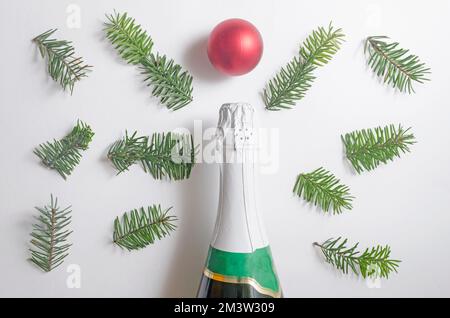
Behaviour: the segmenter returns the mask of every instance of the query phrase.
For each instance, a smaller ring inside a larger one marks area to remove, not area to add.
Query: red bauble
[[[229,75],[242,75],[247,73],[256,67],[261,58],[263,50],[263,43],[261,35],[254,25],[247,21],[242,19],[230,19],[222,22],[215,27],[209,36],[207,50],[208,56],[213,66],[220,71]]]

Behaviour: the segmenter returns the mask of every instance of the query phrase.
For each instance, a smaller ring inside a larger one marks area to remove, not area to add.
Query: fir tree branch
[[[105,25],[106,36],[115,47],[119,54],[127,63],[135,65],[139,64],[149,56],[153,47],[153,41],[146,31],[142,29],[140,25],[136,25],[135,20],[126,13],[123,14],[115,13],[110,15],[106,15],[108,21]]]
[[[374,169],[382,163],[386,163],[393,160],[396,157],[400,157],[401,153],[405,153],[410,151],[409,146],[416,142],[413,134],[409,132],[411,128],[405,129],[400,125],[397,127],[391,124],[383,128],[379,127],[372,129],[365,129],[345,134],[345,136],[341,136],[345,149],[346,156],[356,171],[360,173],[365,170],[369,171]]]
[[[125,137],[121,140],[116,141],[110,148],[108,152],[108,160],[109,158],[116,169],[117,169],[119,174],[129,169],[130,166],[136,163],[141,161],[145,157],[145,153],[147,149],[148,137],[144,136],[137,137],[137,132],[134,132],[130,137],[126,131]]]
[[[299,100],[303,98],[315,79],[313,72],[317,67],[322,66],[328,63],[339,49],[344,37],[341,29],[334,29],[330,22],[328,29],[320,27],[312,32],[302,45],[299,51],[299,55],[286,65],[268,84],[263,92],[263,97],[267,110],[273,110],[290,109]]]
[[[312,245],[319,247],[325,257],[326,261],[347,275],[351,271],[357,275],[361,274],[364,278],[369,277],[376,277],[389,278],[389,276],[392,272],[396,272],[400,262],[399,260],[394,260],[390,258],[391,249],[388,245],[384,246],[378,245],[375,247],[365,249],[363,253],[357,250],[359,243],[357,243],[351,247],[347,247],[347,239],[342,239],[340,237],[336,239],[331,238],[321,244],[316,242]]]
[[[58,203],[58,199],[51,196],[51,201],[49,205],[42,208],[36,207],[39,212],[39,216],[37,217],[38,223],[33,225],[33,230],[31,234],[31,243],[34,248],[30,248],[31,256],[30,261],[43,270],[43,271],[48,272],[62,264],[68,253],[71,244],[65,243],[72,232],[66,229],[71,221],[71,213],[70,206],[63,209],[59,208]]]
[[[60,140],[55,140],[52,142],[47,142],[40,145],[33,152],[41,159],[43,164],[49,168],[54,169],[65,179],[70,175],[75,167],[79,164],[81,157],[81,150],[87,150],[94,134],[90,127],[82,121],[78,120],[77,124],[67,136]]]
[[[125,138],[114,143],[111,147],[108,153],[108,157],[118,171],[118,173],[128,170],[131,165],[140,162],[144,170],[149,173],[156,179],[162,179],[166,177],[169,179],[180,180],[189,178],[192,169],[195,162],[195,148],[191,134],[158,133],[154,133],[151,138],[144,136],[138,137],[135,131],[130,137],[127,132]]]
[[[152,53],[153,43],[152,39],[140,25],[136,24],[135,20],[126,14],[115,13],[107,16],[108,22],[105,23],[105,28],[106,36],[116,48],[122,58],[130,64],[139,65],[143,75],[145,76],[144,81],[148,86],[152,86],[152,95],[159,98],[161,103],[165,105],[168,109],[177,110],[187,105],[193,100],[192,93],[192,77],[187,71],[183,71],[181,66],[175,63],[164,55],[157,54]]]
[[[159,240],[170,234],[170,232],[175,230],[177,226],[173,223],[178,219],[175,216],[167,215],[171,208],[162,211],[161,206],[152,205],[145,209],[142,206],[139,210],[135,209],[123,215],[121,220],[117,217],[114,222],[114,227],[113,242],[122,248],[126,248],[128,250],[137,250],[145,247],[155,242],[155,240]]]
[[[80,81],[83,77],[87,77],[88,71],[91,71],[92,66],[84,64],[84,62],[81,57],[75,57],[75,50],[70,41],[62,40],[57,40],[53,38],[50,38],[58,29],[51,29],[39,35],[32,40],[38,46],[41,56],[47,59],[47,70],[52,79],[60,84],[64,90],[69,89],[72,94],[76,82]]]
[[[409,50],[399,48],[399,43],[395,42],[389,43],[384,41],[389,37],[383,36],[371,36],[366,39],[364,51],[368,56],[368,64],[373,71],[378,77],[382,77],[384,83],[388,84],[402,92],[408,91],[408,93],[414,92],[413,82],[423,83],[424,81],[428,81],[427,74],[431,73],[429,68],[426,67],[425,63],[421,63],[417,55],[408,54]]]
[[[168,109],[177,110],[189,104],[193,100],[192,93],[192,76],[187,72],[182,70],[182,66],[175,64],[173,60],[168,60],[165,55],[154,54],[150,54],[148,58],[142,61],[141,72],[145,77],[144,81],[146,82],[148,86],[153,86],[152,95],[160,98],[161,103],[167,106]]]
[[[347,209],[352,209],[352,205],[351,202],[354,197],[350,195],[348,186],[339,183],[340,181],[333,174],[321,167],[310,173],[305,173],[298,175],[293,191],[297,196],[301,197],[305,200],[321,207],[323,211],[327,212],[332,209],[334,214],[340,214],[344,208]]]

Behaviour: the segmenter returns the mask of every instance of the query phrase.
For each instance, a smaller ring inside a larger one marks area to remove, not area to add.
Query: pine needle
[[[192,136],[188,134],[160,133],[154,133],[151,138],[144,136],[138,136],[135,131],[130,137],[127,132],[123,139],[116,142],[112,145],[108,153],[108,157],[118,171],[118,173],[128,170],[130,166],[140,162],[144,170],[149,173],[156,179],[161,179],[166,178],[176,180],[188,179],[195,162],[195,148]]]
[[[87,77],[87,73],[92,70],[92,66],[84,64],[83,58],[75,56],[75,50],[70,41],[62,40],[58,40],[50,37],[58,30],[56,29],[51,29],[35,37],[32,41],[37,44],[42,57],[47,59],[47,70],[52,79],[60,84],[63,90],[69,89],[72,94],[76,82],[80,81],[82,78]]]
[[[397,89],[401,92],[406,92],[410,93],[414,92],[413,82],[422,83],[430,80],[426,75],[431,73],[429,68],[421,62],[418,56],[409,54],[409,50],[400,48],[399,43],[395,42],[389,43],[384,40],[390,39],[385,36],[371,36],[366,39],[365,48],[365,52],[368,58],[367,63],[373,71],[378,77],[382,78],[383,82]]]
[[[352,209],[352,203],[353,196],[350,195],[348,186],[340,184],[340,180],[336,178],[333,174],[321,167],[309,173],[300,174],[297,178],[293,191],[297,196],[301,197],[308,202],[310,202],[317,206],[320,206],[323,211],[327,212],[333,209],[333,214],[340,214],[343,209]]]
[[[347,247],[347,239],[342,239],[340,237],[336,239],[331,238],[321,244],[316,242],[312,244],[320,248],[327,262],[347,275],[351,271],[357,275],[361,275],[364,278],[369,277],[376,278],[374,277],[388,278],[392,272],[396,272],[400,262],[399,260],[394,260],[390,258],[391,249],[388,245],[384,246],[378,245],[377,246],[365,249],[362,253],[356,249],[360,243],[357,243],[351,247]]]
[[[106,36],[114,46],[122,58],[130,64],[139,65],[141,72],[144,76],[144,81],[147,85],[152,87],[152,95],[159,98],[160,102],[165,105],[168,109],[177,110],[187,105],[193,100],[192,93],[192,77],[187,71],[183,71],[181,66],[177,64],[172,60],[163,55],[152,53],[153,43],[152,39],[142,27],[136,23],[134,19],[128,16],[127,13],[115,13],[107,16],[108,21],[105,24],[105,28]]]
[[[71,213],[70,206],[63,209],[59,208],[58,203],[58,199],[51,196],[51,200],[50,204],[42,208],[36,207],[39,213],[37,220],[39,222],[33,225],[33,230],[31,234],[31,243],[33,247],[30,249],[31,255],[30,261],[43,270],[43,271],[48,272],[62,264],[68,253],[71,244],[65,243],[72,232],[66,229],[69,225],[71,221]]]
[[[345,134],[345,136],[341,136],[345,149],[346,156],[356,171],[360,173],[365,170],[369,171],[374,169],[381,164],[385,164],[392,160],[396,157],[400,157],[402,153],[410,152],[409,146],[415,143],[415,137],[410,131],[411,127],[405,130],[401,125],[397,127],[393,124],[383,127],[379,127],[372,129],[365,129]]]
[[[113,242],[122,248],[129,250],[137,250],[143,248],[168,235],[177,228],[174,223],[177,219],[175,216],[167,215],[171,208],[162,211],[161,206],[153,205],[144,210],[143,206],[139,209],[135,209],[123,215],[122,219],[116,218],[114,222],[114,227]]]
[[[314,72],[316,68],[324,65],[328,63],[340,48],[343,41],[344,35],[341,29],[335,29],[330,22],[328,29],[321,27],[311,33],[300,48],[299,54],[280,71],[267,85],[263,92],[263,97],[266,109],[276,111],[284,109],[289,109],[305,96],[315,79]]]
[[[80,161],[82,156],[81,151],[87,150],[89,145],[95,133],[91,130],[90,126],[79,120],[78,120],[77,124],[67,136],[60,140],[55,140],[52,142],[47,142],[40,145],[33,152],[41,159],[43,164],[50,169],[55,169],[65,180],[69,176]]]

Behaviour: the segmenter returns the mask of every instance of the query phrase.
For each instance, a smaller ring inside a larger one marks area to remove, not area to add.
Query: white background
[[[174,1],[1,1],[0,8],[1,51],[0,66],[0,143],[0,296],[127,297],[189,297],[195,295],[213,229],[218,197],[218,171],[215,165],[198,164],[189,180],[174,183],[154,180],[137,167],[119,176],[105,157],[108,147],[128,129],[145,134],[181,127],[193,129],[194,120],[202,120],[204,128],[216,125],[219,106],[224,102],[243,101],[255,105],[260,127],[279,128],[280,143],[274,149],[279,166],[276,172],[259,176],[259,203],[266,225],[283,290],[287,297],[334,297],[450,296],[450,210],[450,109],[449,51],[450,1],[247,1]],[[125,64],[103,37],[104,14],[115,10],[129,12],[153,37],[155,49],[172,57],[194,75],[194,102],[180,111],[172,112],[160,106],[143,84],[136,68]],[[346,32],[346,42],[330,64],[316,71],[317,79],[305,98],[292,111],[266,112],[259,95],[266,82],[295,55],[301,42],[317,26],[328,24],[330,20]],[[259,66],[248,75],[232,78],[221,76],[210,66],[205,53],[205,42],[209,32],[218,22],[231,17],[246,18],[257,26],[264,38],[265,50]],[[365,65],[362,41],[367,35],[390,35],[432,67],[432,82],[417,86],[415,95],[399,94],[377,82]],[[349,131],[391,123],[411,126],[418,140],[411,153],[371,172],[356,175],[344,159],[340,135]],[[62,205],[73,205],[73,247],[63,266],[46,275],[27,261],[29,234],[35,213],[33,207],[47,204],[51,193],[58,195]],[[403,260],[398,273],[381,282],[381,288],[369,288],[365,281],[354,276],[343,276],[326,263],[310,243],[341,235],[364,247],[379,243],[391,245],[393,257]],[[175,207],[179,228],[172,236],[136,253],[123,251],[111,243],[113,219],[130,209],[154,203]],[[73,97],[64,92],[46,74],[44,64],[30,39],[50,28],[58,28],[57,37],[72,40],[78,52],[95,70],[76,86]],[[350,186],[355,198],[353,210],[336,216],[327,216],[291,195],[296,175],[324,165]],[[65,182],[56,172],[45,169],[32,152],[34,147],[45,141],[65,136],[79,118],[93,126],[96,136],[73,175]],[[66,288],[68,264],[78,264],[81,269],[81,289]],[[72,2],[81,8],[81,28],[69,28],[67,8]]]

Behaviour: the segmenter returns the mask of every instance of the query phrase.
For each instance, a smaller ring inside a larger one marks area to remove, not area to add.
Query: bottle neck
[[[229,252],[252,253],[257,249],[267,246],[268,243],[262,221],[258,213],[256,205],[255,188],[255,164],[253,147],[249,146],[249,142],[251,138],[246,139],[235,129],[230,135],[233,140],[231,143],[227,143],[227,137],[224,138],[225,141],[221,147],[223,163],[220,164],[220,191],[218,213],[213,238],[211,245],[215,248]]]

